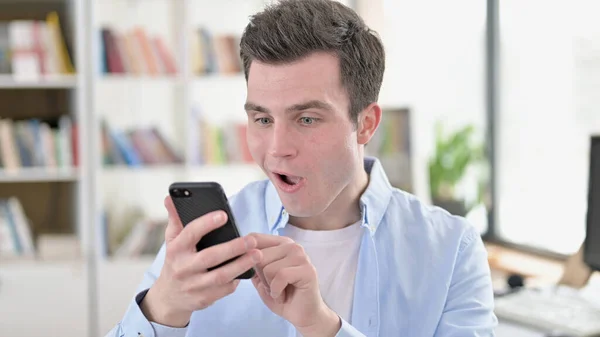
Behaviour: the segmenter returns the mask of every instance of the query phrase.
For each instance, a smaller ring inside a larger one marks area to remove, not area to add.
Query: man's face
[[[276,187],[284,206],[290,215],[298,217],[309,217],[318,215],[328,208],[355,176],[358,165],[362,165],[355,127],[349,116],[349,98],[341,83],[338,57],[327,53],[314,53],[295,63],[274,65],[253,61],[249,70],[246,110],[248,115],[248,128],[247,137],[249,148],[253,158],[262,168]]]

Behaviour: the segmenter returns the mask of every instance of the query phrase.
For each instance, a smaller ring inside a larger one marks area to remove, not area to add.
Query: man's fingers
[[[277,260],[268,264],[261,262],[260,266],[262,267],[262,271],[269,285],[276,276],[279,271],[291,267],[300,266],[306,264],[307,259],[298,255],[286,254],[290,251],[287,249],[285,257]],[[263,250],[263,252],[263,262],[265,259]]]
[[[252,282],[255,288],[259,294],[263,299],[267,299],[271,297],[270,294],[270,289],[267,283],[259,276],[259,270],[257,270],[257,276],[256,276],[252,278]]]
[[[263,249],[283,244],[289,243],[293,243],[294,241],[288,237],[257,233],[253,233],[248,235],[255,238],[257,242],[257,249]]]
[[[260,267],[256,267],[255,269],[256,275],[252,279],[252,280],[255,284],[255,286],[262,285],[262,287],[267,290],[266,291],[270,293],[270,287],[268,282],[265,276],[263,271]]]
[[[259,266],[259,267],[263,268],[268,265],[274,262],[285,258],[290,250],[292,244],[284,244],[280,245],[261,249],[262,253],[263,253],[263,257]]]
[[[197,271],[205,270],[218,265],[229,260],[242,255],[256,247],[256,240],[251,237],[241,237],[230,241],[223,243],[204,249],[194,257],[191,267]]]
[[[254,249],[225,265],[206,273],[206,280],[210,286],[222,285],[230,282],[247,271],[252,268],[258,263],[259,263],[262,257],[262,253],[258,249]]]
[[[229,295],[235,291],[240,283],[239,280],[235,280],[223,285],[216,286],[209,289],[204,288],[204,286],[201,286],[202,282],[202,278],[199,278],[199,282],[197,282],[191,286],[187,289],[190,296],[195,297],[195,291],[201,291],[203,295],[196,298],[195,307],[202,309],[208,307],[218,300]],[[203,274],[198,276],[204,276]]]
[[[214,302],[234,292],[237,288],[240,282],[240,280],[234,280],[224,285],[218,286],[209,292],[208,299],[213,301]]]
[[[180,234],[171,242],[179,248],[184,250],[194,248],[202,237],[225,224],[227,220],[227,216],[225,212],[221,211],[214,211],[206,214],[194,220],[184,227]]]
[[[271,282],[270,287],[271,297],[275,299],[282,295],[283,292],[288,285],[293,285],[301,287],[304,281],[309,282],[308,278],[311,273],[307,272],[305,266],[295,266],[293,267],[284,268],[279,270]]]
[[[174,206],[171,196],[168,195],[164,201],[164,205],[168,213],[168,222],[167,227],[165,231],[165,241],[168,243],[180,234],[183,229],[183,225],[182,225],[179,217]]]

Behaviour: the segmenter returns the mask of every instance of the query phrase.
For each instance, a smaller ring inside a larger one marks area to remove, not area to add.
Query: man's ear
[[[382,111],[380,106],[376,103],[372,103],[367,107],[358,115],[357,132],[357,139],[358,143],[363,145],[368,143],[373,136],[376,130],[380,123],[382,116]]]

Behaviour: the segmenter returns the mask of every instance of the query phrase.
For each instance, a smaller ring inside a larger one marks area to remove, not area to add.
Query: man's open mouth
[[[298,176],[292,175],[287,172],[281,171],[271,171],[273,178],[273,183],[282,191],[288,193],[294,193],[299,191],[305,186],[307,181],[305,177]]]
[[[282,181],[289,185],[293,186],[298,184],[302,179],[302,177],[300,177],[288,175],[276,173]]]

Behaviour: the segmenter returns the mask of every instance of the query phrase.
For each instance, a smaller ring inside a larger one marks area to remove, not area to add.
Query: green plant
[[[459,183],[471,165],[476,164],[483,160],[484,156],[483,146],[473,145],[472,137],[475,129],[472,125],[468,125],[446,136],[440,122],[436,126],[436,142],[435,151],[429,162],[430,193],[434,202],[439,201],[456,201],[455,188],[457,183]]]

